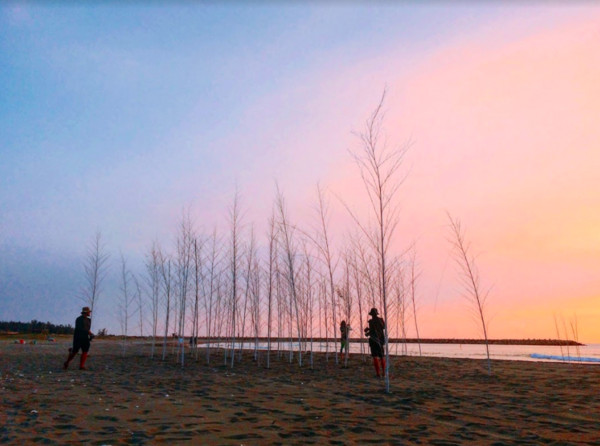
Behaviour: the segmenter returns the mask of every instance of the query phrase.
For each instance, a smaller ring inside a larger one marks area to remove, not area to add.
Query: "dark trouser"
[[[347,349],[348,347],[348,341],[344,339],[342,339],[341,342],[340,354],[343,353],[344,349]]]
[[[78,353],[80,348],[83,353],[87,353],[89,351],[90,347],[90,342],[88,336],[86,335],[85,339],[83,338],[75,337],[73,341],[72,351],[73,355]]]
[[[383,343],[382,343],[375,339],[371,338],[369,338],[369,345],[371,352],[371,356],[374,357],[383,358],[384,355],[383,350]]]

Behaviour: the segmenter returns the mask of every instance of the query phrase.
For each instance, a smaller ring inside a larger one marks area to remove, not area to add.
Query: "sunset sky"
[[[353,229],[338,196],[365,219],[364,189],[349,151],[360,150],[358,133],[386,90],[384,131],[389,145],[411,144],[401,171],[407,177],[397,196],[401,211],[394,249],[399,253],[415,242],[420,276],[417,293],[422,337],[480,337],[479,329],[461,292],[450,250],[447,212],[462,222],[488,295],[489,336],[493,338],[556,338],[555,317],[561,325],[577,321],[580,341],[600,343],[600,5],[593,2],[481,2],[270,2],[115,2],[33,2],[8,0],[0,9],[0,320],[38,320],[72,324],[83,303],[76,297],[83,281],[82,259],[95,231],[101,231],[111,256],[111,276],[93,324],[118,334],[120,328],[113,311],[121,253],[140,274],[143,257],[154,239],[172,247],[183,209],[189,210],[198,228],[210,233],[215,226],[226,230],[227,215],[237,184],[248,221],[263,235],[278,183],[287,200],[291,218],[300,225],[312,225],[317,183],[328,192],[333,234],[338,244]]]

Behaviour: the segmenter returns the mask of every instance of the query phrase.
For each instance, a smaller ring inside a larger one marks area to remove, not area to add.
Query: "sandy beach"
[[[347,369],[322,355],[315,356],[314,368],[289,361],[287,354],[279,358],[272,352],[271,369],[266,369],[264,351],[257,364],[248,352],[233,368],[223,365],[223,353],[214,351],[209,366],[203,354],[196,360],[188,353],[184,369],[170,355],[166,361],[150,358],[148,345],[128,344],[124,350],[118,341],[94,340],[85,372],[78,370],[78,357],[66,372],[62,367],[70,342],[65,339],[54,343],[20,344],[4,341],[0,345],[0,443],[12,445],[39,444],[86,444],[103,445],[136,444],[278,445],[453,444],[502,445],[577,444],[600,445],[600,368],[592,365],[506,361],[492,361],[493,375],[488,375],[485,362],[480,360],[406,357],[394,357],[391,366],[391,392],[387,395],[383,380],[376,378],[370,358],[351,356]]]

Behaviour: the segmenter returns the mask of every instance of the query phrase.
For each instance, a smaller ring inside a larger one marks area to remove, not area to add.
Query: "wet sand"
[[[392,360],[390,394],[386,393],[384,381],[376,378],[370,358],[353,355],[346,368],[322,354],[316,355],[312,370],[307,361],[300,368],[296,358],[290,365],[288,355],[271,354],[271,369],[266,369],[266,353],[262,351],[257,364],[249,351],[232,367],[223,365],[223,352],[213,351],[209,366],[202,350],[197,360],[187,352],[183,369],[172,354],[164,361],[150,358],[148,345],[127,344],[124,351],[119,341],[96,340],[92,343],[86,371],[78,370],[78,357],[68,371],[62,369],[69,343],[66,339],[54,343],[18,344],[0,341],[0,444],[89,444],[98,445],[143,444],[269,445],[468,444],[479,445],[600,444],[600,367],[596,365],[505,361],[492,361],[492,376],[488,375],[485,360],[397,357]]]

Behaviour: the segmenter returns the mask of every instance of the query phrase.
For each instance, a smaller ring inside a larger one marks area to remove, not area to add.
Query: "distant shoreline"
[[[570,340],[544,339],[488,339],[489,345],[519,345],[552,346],[583,346],[586,344]],[[389,341],[392,344],[400,343],[415,344],[419,343],[424,344],[451,344],[455,345],[468,344],[485,344],[485,340],[481,339],[437,338],[422,338],[424,339],[408,338],[404,339],[398,338],[390,338]],[[34,338],[40,340],[44,337],[37,333],[0,333],[0,339],[10,340],[27,339]],[[231,338],[197,337],[197,343],[217,343],[230,342]],[[253,343],[256,341],[263,343],[269,342],[267,337],[237,337],[235,342]],[[291,338],[287,337],[283,338],[271,337],[271,343],[282,342],[298,342],[298,338]],[[312,342],[340,342],[339,338],[317,338],[312,338]],[[350,343],[368,343],[366,338],[350,338]],[[150,336],[143,337],[137,336],[128,336],[127,339],[146,340],[151,340]],[[50,334],[49,337],[71,339],[72,335],[54,335]],[[105,339],[121,339],[120,335],[110,335],[103,337]],[[311,339],[303,339],[303,342],[310,343]],[[190,337],[186,335],[185,340],[189,341]],[[162,339],[162,336],[157,336],[157,340]],[[176,336],[170,336],[169,339],[173,339]]]
[[[531,345],[554,346],[583,346],[585,344],[570,340],[542,339],[489,339],[487,343],[495,345]],[[485,340],[481,339],[465,339],[443,338],[422,338],[424,339],[408,338],[404,339],[398,338],[390,338],[389,343],[402,343],[441,344],[485,344]],[[237,337],[235,342],[254,342],[258,339],[258,342],[267,342],[269,338],[263,337],[256,338],[252,337],[241,338]],[[198,337],[198,343],[205,342],[226,342],[231,339]],[[271,338],[271,342],[297,342],[299,338]],[[313,338],[312,342],[339,342],[339,339],[327,338]],[[350,338],[350,343],[368,343],[366,338]],[[304,339],[303,342],[310,342],[310,339]]]

